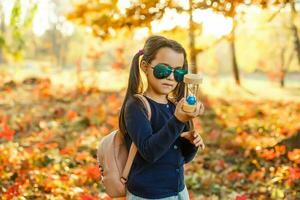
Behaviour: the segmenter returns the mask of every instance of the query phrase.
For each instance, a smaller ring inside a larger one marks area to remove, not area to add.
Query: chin
[[[160,92],[162,94],[167,95],[175,89],[175,88],[171,89],[161,89]]]

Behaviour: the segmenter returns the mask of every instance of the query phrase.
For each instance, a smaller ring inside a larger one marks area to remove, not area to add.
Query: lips
[[[173,87],[173,84],[163,83],[162,85],[170,87]]]

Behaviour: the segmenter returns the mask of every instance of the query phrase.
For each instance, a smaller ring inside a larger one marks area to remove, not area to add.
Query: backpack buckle
[[[121,176],[120,181],[124,184],[126,184],[127,180],[126,178],[122,177]]]

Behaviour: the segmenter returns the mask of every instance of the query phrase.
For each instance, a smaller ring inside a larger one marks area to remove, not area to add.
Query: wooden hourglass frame
[[[182,108],[185,112],[189,112],[190,113],[195,111],[198,99],[197,99],[200,86],[203,80],[202,76],[198,74],[185,74],[183,82],[185,83],[185,87],[184,94],[185,101],[183,104],[183,108]]]

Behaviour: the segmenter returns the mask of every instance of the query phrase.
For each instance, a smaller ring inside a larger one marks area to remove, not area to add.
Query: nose
[[[172,72],[167,78],[167,80],[174,81],[174,71],[172,71]]]

